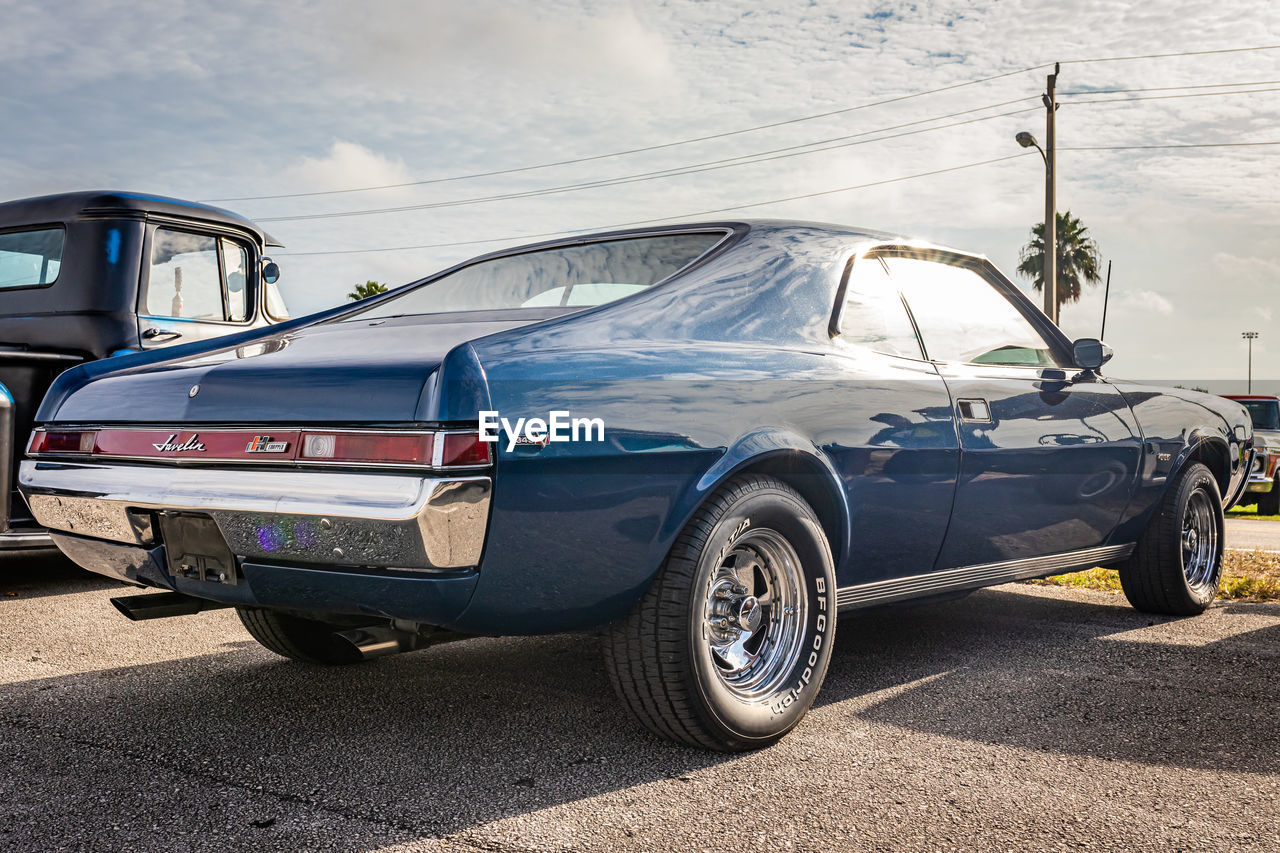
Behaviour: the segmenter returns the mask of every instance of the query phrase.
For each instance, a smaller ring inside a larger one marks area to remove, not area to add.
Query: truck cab
[[[1270,395],[1247,395],[1222,395],[1241,404],[1248,411],[1254,429],[1255,443],[1255,456],[1246,491],[1250,494],[1240,502],[1250,504],[1252,498],[1256,499],[1259,515],[1280,515],[1280,398]]]
[[[128,192],[92,191],[43,196],[0,203],[0,386],[0,535],[0,550],[49,547],[48,535],[36,524],[15,486],[15,472],[36,410],[53,379],[70,366],[119,354],[213,338],[290,319],[275,284],[280,270],[265,253],[279,243],[251,221],[229,211],[189,201]]]

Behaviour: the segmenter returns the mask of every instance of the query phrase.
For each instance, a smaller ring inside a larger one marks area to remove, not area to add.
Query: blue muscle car
[[[1111,353],[1097,340],[1070,341],[984,258],[863,230],[802,222],[756,221],[684,225],[583,236],[489,254],[371,300],[261,331],[76,367],[59,377],[41,408],[19,479],[32,510],[67,555],[90,570],[168,591],[114,599],[127,616],[150,619],[231,605],[262,645],[290,658],[333,665],[463,637],[603,629],[605,658],[616,690],[640,722],[665,737],[724,751],[760,747],[786,734],[811,706],[827,667],[839,614],[862,607],[959,595],[979,587],[1101,565],[1119,568],[1127,596],[1139,610],[1194,614],[1212,602],[1222,572],[1223,510],[1241,495],[1253,452],[1250,420],[1240,405],[1214,396],[1108,381],[1099,372]]]

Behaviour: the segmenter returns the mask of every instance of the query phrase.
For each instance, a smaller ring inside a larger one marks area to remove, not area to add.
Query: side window
[[[242,245],[224,237],[221,241],[223,264],[223,278],[226,289],[227,320],[238,322],[246,321],[248,314],[247,278],[248,262],[248,250]]]
[[[146,297],[146,313],[152,316],[239,322],[246,320],[249,312],[247,281],[249,258],[247,249],[237,241],[157,227],[152,238],[152,252]]]
[[[0,288],[36,286],[43,286],[53,283],[57,278],[61,263],[64,239],[64,231],[60,227],[0,234]]]
[[[862,345],[885,354],[920,359],[922,355],[915,331],[897,290],[893,283],[883,262],[877,258],[862,258],[854,262],[847,284],[840,326],[840,339],[850,343]]]
[[[1024,366],[1059,366],[1049,345],[1035,328],[1008,299],[977,273],[967,268],[911,258],[893,257],[886,259],[892,279],[905,297],[920,333],[928,358],[939,361]]]

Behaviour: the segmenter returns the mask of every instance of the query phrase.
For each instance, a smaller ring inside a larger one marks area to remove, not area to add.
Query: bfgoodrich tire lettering
[[[1184,468],[1170,487],[1138,543],[1133,555],[1118,567],[1123,590],[1130,603],[1140,611],[1165,615],[1184,616],[1199,614],[1209,607],[1216,596],[1221,580],[1223,552],[1223,515],[1217,482],[1207,467],[1198,462]]]
[[[605,639],[605,659],[615,688],[632,713],[652,731],[673,740],[724,751],[755,749],[772,743],[798,724],[813,702],[827,671],[836,624],[834,568],[827,539],[813,510],[795,490],[770,476],[746,475],[731,480],[706,501],[683,530],[650,588],[628,616],[610,628]]]

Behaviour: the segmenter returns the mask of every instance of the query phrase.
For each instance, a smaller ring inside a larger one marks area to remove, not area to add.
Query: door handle
[[[174,331],[160,329],[156,327],[150,327],[143,331],[142,336],[144,339],[153,340],[163,337],[171,339],[176,339],[182,337],[182,333]]]
[[[991,423],[992,421],[989,405],[985,399],[977,398],[957,399],[957,406],[961,420],[965,422],[978,423]]]

